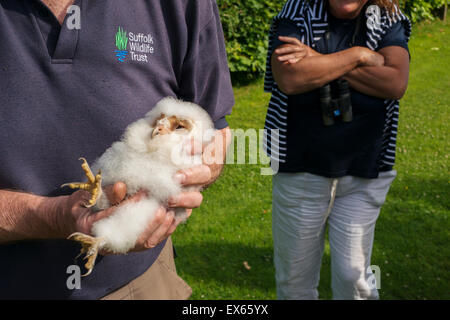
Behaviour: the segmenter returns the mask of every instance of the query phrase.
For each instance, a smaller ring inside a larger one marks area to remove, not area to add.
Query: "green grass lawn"
[[[410,44],[411,60],[410,82],[406,96],[402,98],[396,170],[399,174],[392,187],[377,224],[372,263],[381,267],[381,286],[380,295],[382,299],[450,299],[450,293],[449,198],[449,157],[450,47],[450,29],[448,25],[439,21],[415,26]],[[204,192],[204,205],[195,211],[187,223],[179,227],[173,237],[178,255],[176,262],[179,274],[193,287],[192,299],[276,299],[275,289],[271,229],[271,177],[260,175],[260,165],[227,165],[219,181]],[[269,96],[262,92],[262,81],[235,88],[236,104],[232,114],[228,119],[231,128],[262,129]],[[321,299],[331,299],[329,245],[325,247],[319,290]]]

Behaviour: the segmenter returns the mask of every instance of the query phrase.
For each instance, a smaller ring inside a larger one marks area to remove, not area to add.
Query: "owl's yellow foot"
[[[78,159],[83,161],[82,168],[85,174],[88,179],[89,180],[85,183],[76,182],[63,184],[61,187],[67,186],[73,189],[79,189],[88,191],[92,195],[88,202],[85,206],[89,208],[95,205],[102,192],[101,185],[101,170],[94,176],[85,158]]]
[[[80,233],[72,233],[67,239],[72,240],[79,242],[82,246],[80,253],[76,258],[83,254],[85,254],[84,260],[87,260],[85,267],[88,271],[82,276],[84,277],[90,275],[94,267],[97,255],[100,248],[104,243],[102,238],[97,238]]]

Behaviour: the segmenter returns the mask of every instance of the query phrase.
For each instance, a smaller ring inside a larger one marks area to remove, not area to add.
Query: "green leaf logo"
[[[119,50],[125,51],[127,48],[128,39],[126,35],[126,31],[125,31],[120,27],[119,26],[118,31],[116,34],[116,45]]]
[[[127,49],[128,39],[126,33],[128,32],[124,31],[119,25],[118,31],[115,36],[117,50],[115,50],[116,58],[117,56],[118,61],[123,62],[124,62],[126,58],[128,53]]]

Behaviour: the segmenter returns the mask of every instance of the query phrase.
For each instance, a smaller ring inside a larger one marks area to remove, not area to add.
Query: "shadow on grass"
[[[206,282],[220,283],[221,285],[243,287],[250,289],[275,290],[273,259],[272,247],[260,247],[258,248],[243,244],[237,243],[228,243],[224,241],[222,242],[198,243],[191,243],[187,244],[179,243],[175,243],[176,252],[178,256],[176,260],[178,272],[182,275],[191,277],[195,279],[201,279]]]
[[[425,178],[409,176],[400,172],[394,182],[388,195],[388,202],[405,201],[419,201],[435,210],[441,208],[441,209],[450,210],[450,183],[447,177],[437,178],[436,177],[430,178]]]
[[[382,289],[379,296],[383,299],[448,299],[450,290],[450,275],[448,271],[450,258],[448,213],[449,209],[449,182],[443,178],[421,178],[410,176],[402,176],[401,171],[389,193],[386,203],[382,208],[380,217],[377,222],[372,263],[380,266],[382,275]]]
[[[275,276],[275,272],[273,262],[273,248],[257,248],[237,243],[233,243],[213,242],[214,243],[188,244],[177,244],[175,245],[178,256],[176,260],[178,273],[195,287],[195,285],[192,280],[208,283],[213,283],[216,287],[240,288],[249,292],[255,292],[255,299],[274,299],[276,295]],[[319,288],[320,299],[331,299],[330,277],[330,258],[329,253],[325,252],[322,259],[321,278]],[[251,269],[248,269],[243,265],[245,261]],[[231,299],[240,299],[243,297],[237,296]],[[258,296],[259,291],[264,296]]]

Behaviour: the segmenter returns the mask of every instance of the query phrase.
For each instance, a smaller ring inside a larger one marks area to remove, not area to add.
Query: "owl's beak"
[[[153,138],[158,135],[159,135],[161,129],[160,127],[156,127],[153,131],[152,134],[152,138]]]
[[[158,135],[163,135],[168,133],[170,131],[163,125],[159,125],[153,130],[152,134],[152,138],[156,137]]]

